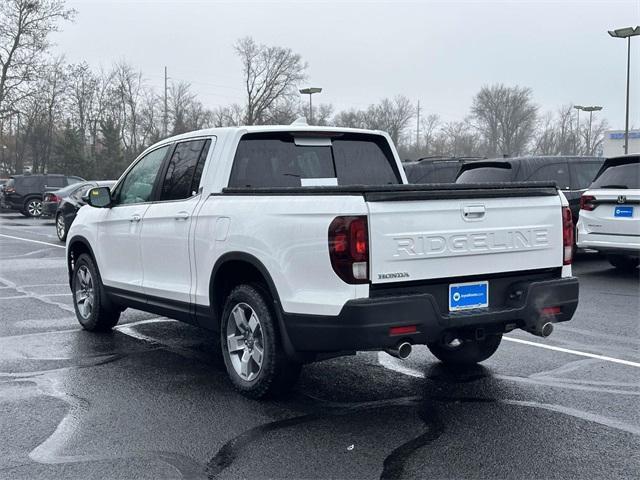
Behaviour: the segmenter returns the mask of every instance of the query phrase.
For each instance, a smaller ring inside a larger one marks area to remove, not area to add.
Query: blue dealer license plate
[[[489,286],[487,281],[479,282],[455,284],[449,285],[449,311],[455,311],[478,308],[483,308],[488,307],[488,292]]]
[[[614,217],[629,217],[627,218],[633,217],[633,207],[631,206],[618,206],[614,207]]]

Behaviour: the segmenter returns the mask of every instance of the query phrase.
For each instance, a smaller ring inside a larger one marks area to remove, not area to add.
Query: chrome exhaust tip
[[[412,345],[408,342],[401,342],[393,348],[389,349],[384,349],[387,353],[397,358],[401,359],[405,359],[409,357],[412,351]]]
[[[552,333],[554,329],[553,323],[549,322],[545,322],[545,323],[537,325],[528,331],[533,334],[544,338],[549,337]]]

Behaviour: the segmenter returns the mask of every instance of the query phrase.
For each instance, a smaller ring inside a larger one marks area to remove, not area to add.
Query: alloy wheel
[[[32,200],[28,202],[27,207],[27,212],[30,216],[34,217],[38,217],[42,215],[42,202],[39,200]]]
[[[238,303],[232,310],[229,316],[226,329],[228,354],[236,374],[245,381],[253,381],[258,375],[262,367],[264,355],[264,346],[263,331],[258,316],[251,306],[245,303]]]
[[[89,319],[93,311],[95,298],[94,285],[91,273],[86,265],[81,265],[76,274],[75,302],[78,310],[83,319]]]
[[[62,241],[64,238],[66,227],[64,219],[62,215],[58,215],[56,219],[56,231],[58,238]]]

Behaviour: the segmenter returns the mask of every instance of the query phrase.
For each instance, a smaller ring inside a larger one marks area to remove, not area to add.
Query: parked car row
[[[598,157],[578,156],[540,156],[491,159],[440,158],[406,163],[405,170],[410,183],[505,183],[535,181],[555,182],[569,202],[573,221],[576,226],[574,248],[593,249],[606,254],[612,264],[619,269],[632,270],[638,266],[640,249],[640,217],[637,205],[640,200],[640,168],[636,154],[606,160]]]
[[[10,177],[0,192],[0,204],[2,208],[16,210],[28,217],[40,217],[43,213],[43,205],[42,203],[45,192],[55,190],[84,181],[81,177],[56,174],[26,174],[24,175],[17,175]]]

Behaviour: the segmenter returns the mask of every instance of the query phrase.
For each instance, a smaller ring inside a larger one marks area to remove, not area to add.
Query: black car
[[[85,180],[79,177],[54,174],[27,174],[12,176],[5,185],[0,201],[3,207],[20,211],[23,215],[33,217],[38,217],[42,215],[42,205],[43,195],[46,189],[60,188],[83,181]]]
[[[75,218],[79,209],[86,204],[84,198],[90,189],[99,186],[111,187],[117,182],[113,181],[93,181],[89,182],[83,182],[70,190],[67,188],[54,193],[61,196],[55,212],[55,218],[56,232],[60,241],[65,241],[68,230]]]
[[[533,156],[523,157],[503,158],[465,163],[461,168],[455,183],[485,183],[531,181],[554,181],[563,192],[569,202],[574,224],[577,224],[581,196],[591,183],[605,160],[601,157],[579,156]]]
[[[460,167],[466,162],[480,159],[475,157],[426,157],[415,161],[403,163],[403,165],[408,182],[414,184],[441,183],[455,183]]]

